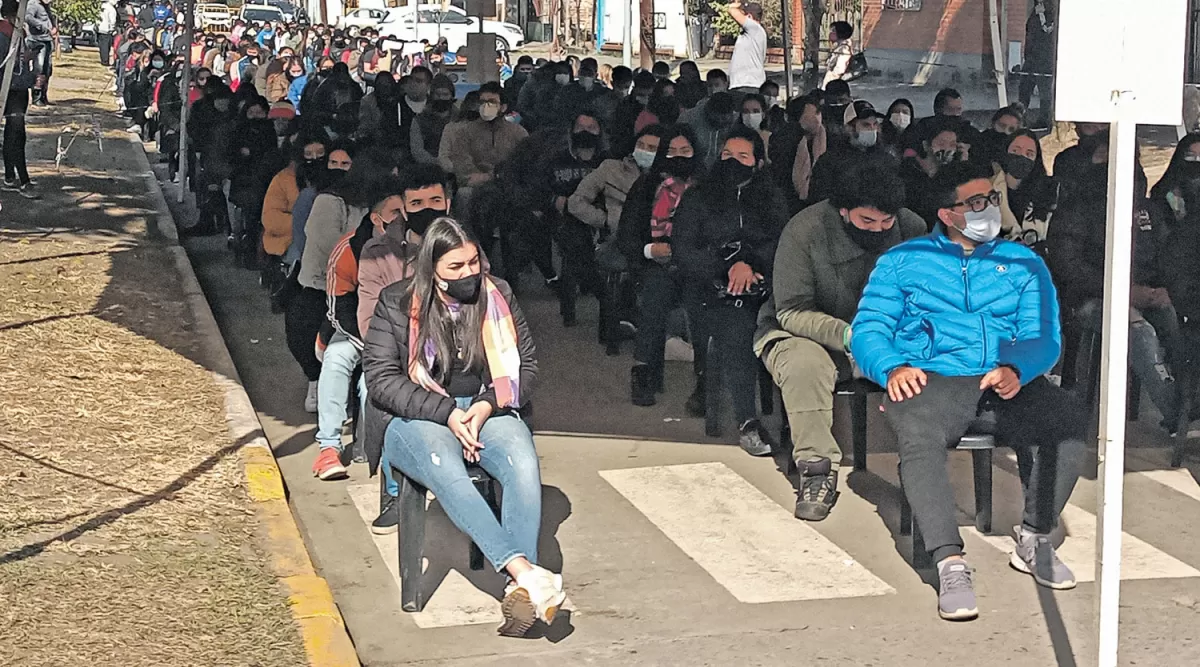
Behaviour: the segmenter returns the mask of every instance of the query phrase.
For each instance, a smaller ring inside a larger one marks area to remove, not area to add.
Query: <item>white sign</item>
[[[1184,82],[1184,61],[1188,16],[1186,0],[1061,0],[1055,28],[1058,33],[1055,110],[1056,120],[1064,121],[1111,122],[1114,118],[1113,92],[1119,90],[1133,91],[1130,120],[1143,124],[1178,125],[1182,122],[1182,94]]]

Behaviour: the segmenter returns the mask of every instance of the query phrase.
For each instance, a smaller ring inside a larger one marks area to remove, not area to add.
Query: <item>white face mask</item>
[[[570,79],[570,75],[563,73],[559,73],[555,75],[555,80],[558,85],[565,85],[569,83]]]
[[[990,205],[981,212],[968,211],[964,216],[966,226],[960,230],[965,237],[979,244],[990,242],[998,236],[1001,229],[1002,215],[999,207]]]
[[[778,105],[778,96],[767,96],[765,97],[767,108],[769,109],[774,107]]]
[[[851,137],[851,143],[856,146],[863,148],[870,148],[876,145],[878,138],[877,130],[864,130],[857,133],[857,135]]]
[[[588,77],[580,77],[578,81],[583,89],[586,91],[590,91],[594,84],[594,77]]]
[[[495,119],[499,114],[499,105],[492,103],[485,103],[480,106],[479,110],[480,118],[485,121],[489,122]]]
[[[744,125],[752,129],[756,130],[760,129],[763,119],[763,114],[760,112],[755,112],[751,113],[743,113],[741,117]]]
[[[911,122],[911,114],[900,112],[894,112],[889,117],[890,122],[896,127],[901,130],[907,129]]]

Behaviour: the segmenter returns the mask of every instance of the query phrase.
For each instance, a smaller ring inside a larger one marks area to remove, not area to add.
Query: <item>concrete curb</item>
[[[292,616],[298,625],[310,667],[360,667],[359,660],[327,582],[317,574],[287,502],[283,480],[254,408],[245,390],[186,252],[180,244],[173,216],[139,139],[135,136],[130,138],[149,195],[154,204],[156,223],[149,231],[166,240],[196,325],[205,358],[216,381],[225,391],[226,418],[231,438],[245,444],[238,450],[245,469],[247,488],[257,516],[266,530],[263,547],[269,556],[269,568],[286,588]]]

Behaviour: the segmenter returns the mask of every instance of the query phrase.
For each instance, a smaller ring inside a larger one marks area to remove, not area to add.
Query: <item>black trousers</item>
[[[574,317],[577,291],[583,290],[599,296],[602,292],[603,286],[595,258],[595,247],[592,229],[578,220],[568,216],[563,218],[559,225],[556,236],[562,260],[559,279],[560,312],[564,317]]]
[[[99,52],[99,60],[102,65],[106,67],[110,66],[113,41],[113,34],[100,32],[97,37]]]
[[[1054,529],[1079,476],[1085,448],[1084,441],[1088,412],[1074,394],[1055,386],[1040,375],[1024,386],[1017,395],[1005,402],[990,390],[979,390],[980,376],[948,377],[928,372],[928,383],[916,397],[896,403],[885,399],[885,414],[897,437],[903,488],[927,547],[935,561],[963,553],[963,542],[958,529],[954,497],[946,467],[948,447],[959,439],[979,414],[991,411],[996,417],[995,436],[997,444],[1015,448],[1025,497],[1023,527],[1035,533],[1049,533]]]
[[[319,330],[326,318],[327,307],[325,291],[305,287],[289,302],[285,315],[285,329],[288,348],[309,381],[318,381],[321,369],[321,362],[316,358],[315,345]]]
[[[640,276],[639,287],[640,312],[634,357],[637,362],[658,368],[663,366],[668,318],[672,310],[682,305],[687,312],[694,357],[694,369],[697,374],[704,373],[708,337],[706,331],[705,315],[700,294],[684,280],[681,272],[655,263],[646,267]]]
[[[757,417],[756,395],[759,361],[753,352],[753,344],[758,308],[717,302],[708,306],[706,310],[708,333],[712,340],[712,349],[706,360],[706,373],[720,373],[722,385],[727,387],[732,399],[734,415],[738,425]]]
[[[25,113],[29,103],[29,90],[10,90],[6,103],[3,136],[3,158],[5,170],[5,180],[10,181],[18,181],[22,185],[30,182],[26,161],[26,145],[27,139]]]

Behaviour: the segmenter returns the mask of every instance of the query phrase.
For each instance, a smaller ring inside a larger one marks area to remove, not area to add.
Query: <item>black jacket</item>
[[[813,169],[808,202],[818,202],[829,198],[834,194],[837,184],[845,173],[859,164],[874,160],[895,168],[899,166],[895,158],[880,144],[868,149],[857,149],[844,140],[835,140],[831,138],[829,148],[816,162]]]
[[[674,216],[672,231],[673,256],[690,283],[698,284],[706,297],[716,296],[714,281],[723,279],[730,266],[740,261],[746,262],[755,272],[763,275],[769,284],[776,246],[787,220],[786,210],[778,193],[764,173],[759,172],[747,186],[733,190],[722,189],[712,180],[706,180],[686,191]],[[730,259],[728,247],[735,243],[740,244],[740,250]]]
[[[393,417],[427,420],[445,425],[456,406],[454,399],[425,389],[411,380],[407,370],[409,355],[409,281],[403,281],[389,286],[382,291],[367,333],[363,355],[363,366],[372,405],[384,412],[387,422]],[[521,358],[519,405],[524,406],[529,403],[537,373],[536,351],[526,319],[508,284],[497,277],[491,276],[510,308],[516,328]],[[475,398],[474,402],[487,401],[497,410],[495,391],[490,388]],[[490,386],[490,375],[485,368],[482,372],[483,386]]]

